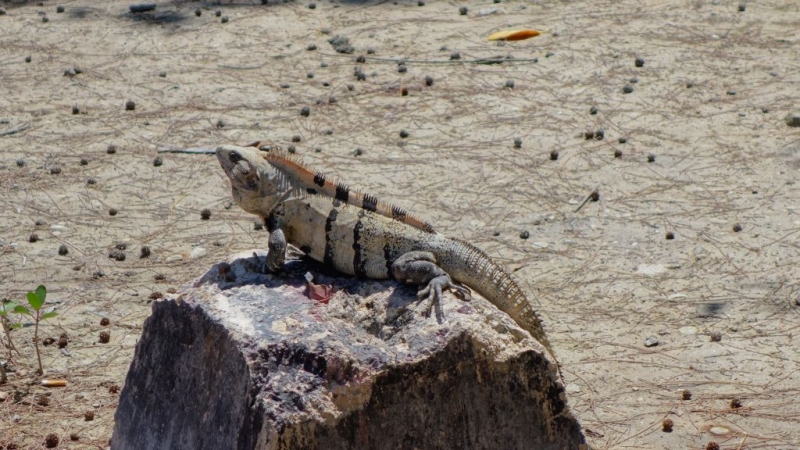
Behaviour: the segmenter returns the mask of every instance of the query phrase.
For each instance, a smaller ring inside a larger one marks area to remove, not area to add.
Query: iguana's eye
[[[239,153],[235,151],[231,151],[229,154],[229,159],[232,164],[236,164],[237,163],[243,159]]]

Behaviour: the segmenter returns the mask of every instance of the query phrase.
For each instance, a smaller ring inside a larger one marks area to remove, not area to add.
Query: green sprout
[[[43,375],[43,370],[38,343],[38,330],[39,322],[56,316],[58,314],[53,311],[42,314],[41,310],[46,300],[46,287],[40,284],[35,291],[27,292],[27,299],[28,303],[33,310],[33,312],[23,305],[16,305],[12,312],[27,315],[33,318],[35,324],[34,333],[34,342],[39,368],[38,373]]]

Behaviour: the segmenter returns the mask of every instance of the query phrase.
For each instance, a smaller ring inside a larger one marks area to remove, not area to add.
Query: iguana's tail
[[[506,313],[552,353],[552,349],[542,326],[540,320],[531,303],[527,298],[517,283],[506,271],[479,249],[469,243],[456,239],[449,238],[450,248],[439,257],[437,263],[455,280],[465,284],[476,291],[494,304],[497,308]]]

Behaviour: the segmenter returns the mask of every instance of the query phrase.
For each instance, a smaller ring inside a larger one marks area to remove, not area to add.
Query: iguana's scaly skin
[[[279,150],[263,152],[254,147],[221,146],[216,151],[218,160],[231,181],[233,199],[241,208],[264,219],[270,234],[266,270],[279,271],[284,264],[287,242],[296,246],[313,258],[346,274],[375,279],[391,278],[424,287],[419,294],[431,301],[427,311],[435,304],[440,315],[441,292],[448,289],[464,300],[470,299],[470,291],[451,280],[468,285],[510,316],[536,339],[552,351],[540,322],[531,304],[517,284],[501,267],[480,250],[469,243],[437,234],[429,224],[369,195],[353,192],[349,188],[307,168],[293,157]]]

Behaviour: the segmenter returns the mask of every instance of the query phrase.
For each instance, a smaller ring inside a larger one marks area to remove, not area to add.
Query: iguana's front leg
[[[264,272],[277,272],[283,269],[285,263],[287,247],[287,242],[283,230],[279,228],[271,230],[268,243],[268,252],[264,268]]]
[[[425,287],[419,291],[417,295],[420,299],[426,297],[429,303],[425,312],[426,316],[430,315],[431,308],[435,305],[437,306],[437,316],[444,317],[441,302],[442,292],[449,289],[458,297],[468,302],[471,298],[470,290],[454,283],[446,272],[436,264],[436,258],[431,252],[413,251],[404,254],[394,261],[391,268],[394,278],[409,284]]]

